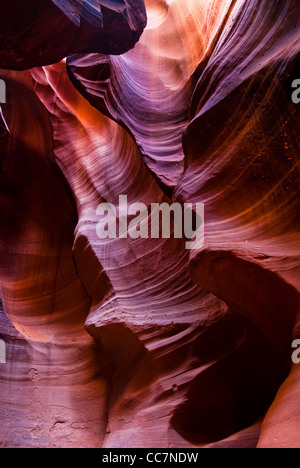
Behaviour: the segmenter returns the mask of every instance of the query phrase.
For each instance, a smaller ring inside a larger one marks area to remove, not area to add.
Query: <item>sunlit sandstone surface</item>
[[[2,0],[0,4],[0,77],[6,84],[6,102],[1,105],[0,150],[0,337],[6,344],[6,363],[0,364],[0,447],[154,447],[158,448],[177,447],[300,447],[300,367],[291,360],[293,340],[300,338],[300,246],[299,107],[291,100],[293,79],[300,79],[300,5],[298,0],[145,0],[78,0]],[[203,247],[187,251],[184,239],[130,238],[100,239],[97,235],[97,206],[105,202],[117,206],[120,194],[128,196],[128,203],[205,203],[205,239]]]

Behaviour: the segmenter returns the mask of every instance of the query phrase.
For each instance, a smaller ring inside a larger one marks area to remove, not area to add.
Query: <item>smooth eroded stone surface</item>
[[[7,343],[7,363],[0,364],[1,440],[2,447],[183,447],[300,447],[299,413],[297,403],[300,397],[299,367],[291,361],[293,339],[299,339],[300,274],[299,107],[292,100],[292,84],[299,70],[300,37],[298,0],[221,0],[146,0],[147,28],[142,2],[103,0],[58,0],[34,7],[34,14],[15,16],[11,22],[0,19],[0,77],[7,85],[7,103],[2,105],[0,141],[0,295],[1,299],[0,338]],[[204,245],[194,250],[186,250],[185,239],[128,237],[100,239],[97,233],[99,203],[114,204],[119,222],[123,214],[118,196],[127,195],[128,204],[139,203],[205,203]],[[11,6],[4,1],[3,12],[11,13]]]
[[[83,1],[79,0],[42,0],[20,0],[12,2],[8,0],[2,0],[0,7],[0,67],[8,69],[22,70],[57,62],[72,53],[82,53],[97,52],[105,54],[120,54],[132,48],[138,40],[146,24],[146,16],[143,0],[106,1],[94,0]]]

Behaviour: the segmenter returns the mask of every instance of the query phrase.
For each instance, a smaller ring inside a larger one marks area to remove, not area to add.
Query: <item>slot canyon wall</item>
[[[292,83],[300,77],[300,3],[296,0],[147,0],[75,0],[0,0],[0,78],[5,83],[6,97],[0,108],[0,338],[6,345],[6,362],[0,364],[0,447],[66,447],[231,448],[300,447],[300,364],[292,363],[292,342],[300,337],[300,160],[300,105],[292,101]],[[119,195],[127,195],[128,203],[205,204],[204,246],[188,251],[182,238],[99,238],[97,206],[106,202],[118,207]]]

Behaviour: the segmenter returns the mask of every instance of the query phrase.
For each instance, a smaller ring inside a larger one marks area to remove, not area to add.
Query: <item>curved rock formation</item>
[[[299,367],[291,362],[292,342],[299,337],[300,250],[299,245],[299,110],[291,98],[293,80],[298,77],[300,45],[299,6],[296,0],[208,0],[146,0],[147,28],[143,1],[51,0],[42,5],[26,0],[26,14],[14,16],[7,1],[1,7],[0,78],[6,82],[7,99],[2,109],[0,203],[0,293],[4,312],[0,316],[0,336],[7,344],[7,364],[0,364],[1,414],[0,444],[4,447],[300,447],[298,408]],[[131,237],[98,239],[97,230],[99,203],[113,203],[120,223],[119,195],[127,195],[128,203],[205,203],[205,245],[191,252],[185,248],[185,239]]]
[[[42,3],[38,0],[25,0],[12,3],[8,0],[3,0],[1,4],[0,35],[1,42],[0,61],[2,68],[17,70],[24,70],[34,67],[54,63],[73,53],[99,52],[105,54],[121,54],[131,49],[138,40],[146,24],[146,16],[143,0],[108,1],[104,0],[46,0]]]

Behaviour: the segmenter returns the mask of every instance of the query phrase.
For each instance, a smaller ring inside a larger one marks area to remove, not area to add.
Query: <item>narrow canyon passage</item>
[[[299,76],[300,29],[298,22],[300,7],[296,0],[170,0],[87,0],[48,0],[43,3],[25,0],[13,7],[7,0],[0,7],[0,79],[5,83],[6,99],[1,105],[0,160],[0,338],[6,345],[6,362],[0,364],[0,447],[19,447],[188,448],[199,447],[300,447],[298,400],[300,396],[299,367],[291,361],[293,340],[299,338],[300,249],[299,185],[299,106],[292,100],[292,84]],[[97,234],[98,206],[105,203],[116,207],[118,223],[123,215],[117,201],[126,194],[129,204],[204,204],[204,243],[189,251],[183,238],[144,238],[140,235],[100,239]]]

